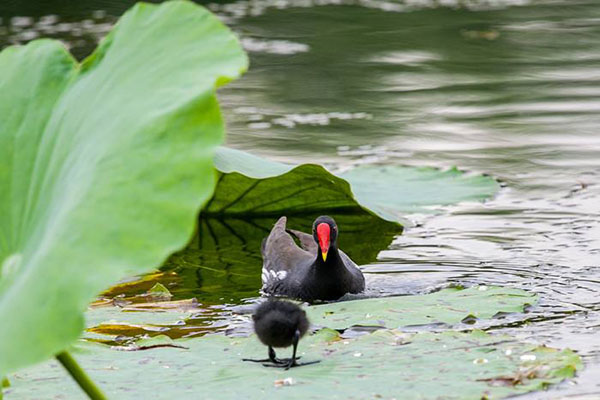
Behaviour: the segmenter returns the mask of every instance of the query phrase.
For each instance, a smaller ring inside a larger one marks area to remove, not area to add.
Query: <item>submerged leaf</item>
[[[169,254],[185,245],[192,233],[197,210],[212,194],[214,188],[213,159],[214,148],[223,140],[223,122],[215,95],[216,87],[239,76],[246,67],[247,59],[234,35],[206,10],[189,2],[169,2],[158,6],[141,3],[125,14],[92,55],[79,66],[59,42],[45,40],[35,41],[23,47],[10,47],[0,52],[0,188],[0,285],[0,375],[54,355],[78,337],[83,327],[83,311],[94,295],[124,276],[147,271],[159,265]]]
[[[157,283],[145,294],[149,297],[153,299],[158,301],[163,300],[167,300],[171,299],[172,295],[166,287],[160,283]]]

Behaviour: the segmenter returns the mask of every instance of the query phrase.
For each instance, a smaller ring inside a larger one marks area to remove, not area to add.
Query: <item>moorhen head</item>
[[[342,251],[337,247],[338,228],[334,220],[328,216],[320,216],[314,221],[312,235],[286,228],[286,217],[282,217],[277,221],[269,235],[263,242],[262,249],[263,262],[262,277],[263,285],[261,291],[265,294],[291,297],[311,302],[317,300],[336,300],[348,293],[359,293],[363,291],[365,286],[364,276],[353,261]],[[296,246],[295,237],[300,243],[301,247]]]
[[[322,261],[325,262],[332,243],[334,248],[337,248],[337,225],[331,216],[320,216],[314,221],[312,230],[314,241],[318,244],[320,251]]]
[[[268,359],[243,359],[244,361],[263,362],[271,362],[271,364],[262,364],[271,367],[282,367],[286,369],[297,366],[313,364],[319,361],[315,361],[301,364],[296,362],[297,345],[300,339],[307,331],[310,325],[306,314],[300,307],[293,303],[285,301],[270,299],[260,305],[252,316],[254,323],[254,329],[258,337],[262,343],[268,346]],[[273,348],[285,348],[293,345],[293,353],[291,358],[287,359],[278,359]]]

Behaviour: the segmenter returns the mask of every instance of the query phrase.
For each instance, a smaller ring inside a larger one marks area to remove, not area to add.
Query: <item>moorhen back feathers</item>
[[[262,250],[263,261],[262,278],[263,285],[261,291],[265,294],[285,296],[300,299],[304,301],[327,300],[334,300],[338,299],[347,293],[359,293],[363,291],[365,286],[364,276],[353,261],[343,252],[337,248],[338,229],[334,220],[327,216],[321,216],[314,221],[312,235],[299,231],[286,229],[286,217],[281,217],[275,224],[268,237],[263,241]],[[298,247],[292,235],[298,239],[302,248]]]

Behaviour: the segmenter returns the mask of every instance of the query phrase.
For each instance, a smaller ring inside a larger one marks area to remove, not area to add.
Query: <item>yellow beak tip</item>
[[[322,255],[323,261],[326,261],[327,256],[327,252],[322,252]]]

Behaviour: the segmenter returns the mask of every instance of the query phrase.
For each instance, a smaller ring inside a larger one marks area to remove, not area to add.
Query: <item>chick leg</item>
[[[264,359],[247,359],[245,358],[241,360],[243,361],[258,362],[272,362],[272,363],[277,365],[281,364],[285,364],[286,362],[277,358],[274,350],[270,345],[268,348],[268,358]]]
[[[298,343],[300,338],[300,333],[297,329],[293,338],[293,352],[292,357],[288,359],[280,360],[279,359],[280,363],[276,364],[263,364],[264,366],[285,368],[286,370],[293,367],[314,364],[320,362],[319,360],[309,362],[299,363],[295,361],[301,357],[296,357]]]

